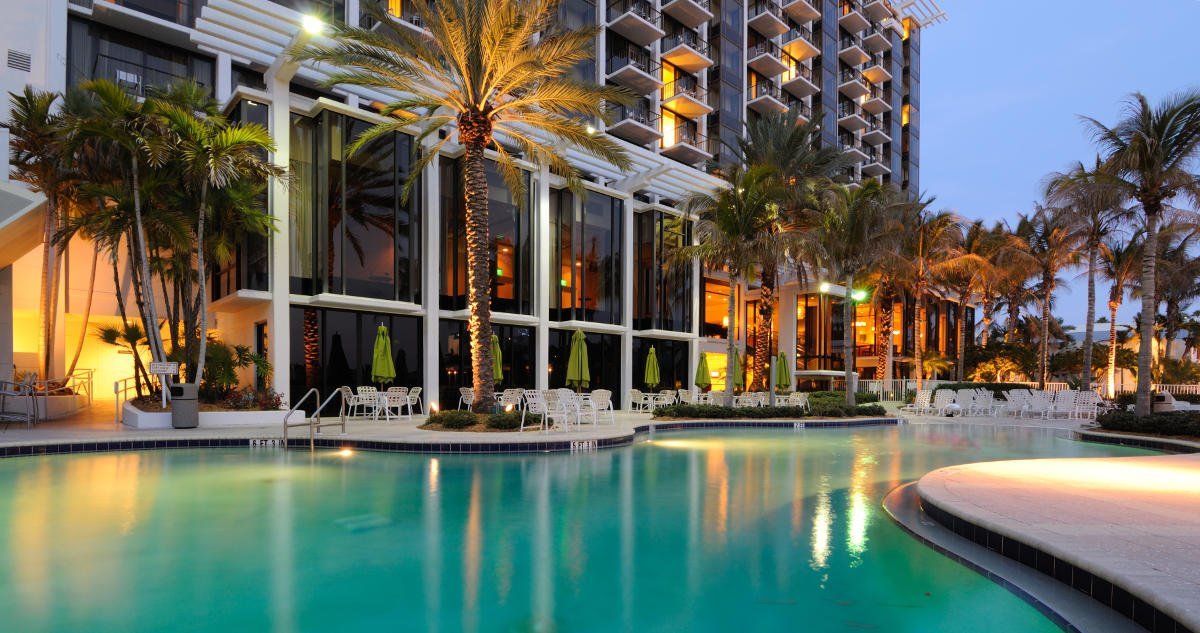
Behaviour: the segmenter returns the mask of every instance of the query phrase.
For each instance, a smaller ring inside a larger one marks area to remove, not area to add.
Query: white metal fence
[[[917,390],[917,381],[913,379],[895,379],[891,380],[859,380],[859,391],[878,394],[881,401],[889,402],[899,402],[905,400],[905,392]],[[1053,392],[1069,389],[1069,385],[1064,382],[1047,382],[1043,390]],[[940,385],[953,383],[958,381],[936,380],[924,380],[922,386],[926,389],[934,389]],[[1034,388],[1040,388],[1037,382],[1004,381],[1013,384],[1017,384]]]

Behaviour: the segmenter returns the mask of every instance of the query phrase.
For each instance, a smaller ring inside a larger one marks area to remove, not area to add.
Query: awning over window
[[[41,194],[30,191],[21,183],[0,181],[0,268],[6,267],[42,243],[43,219],[45,199]]]

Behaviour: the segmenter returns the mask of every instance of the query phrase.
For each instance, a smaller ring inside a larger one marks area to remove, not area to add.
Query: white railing
[[[129,395],[132,391],[136,396],[136,388],[137,382],[135,377],[130,377],[114,381],[113,391],[115,398],[115,421],[117,425],[123,424],[123,404],[130,399]],[[155,375],[150,384],[146,384],[147,388],[151,388],[153,383],[161,380],[161,376]],[[161,382],[159,382],[159,387],[161,390]]]
[[[23,376],[19,383],[27,386],[33,397],[32,404],[21,405],[37,407],[36,416],[39,420],[57,419],[72,416],[80,410],[80,398],[86,398],[86,408],[91,406],[94,394],[93,383],[94,369],[76,369],[71,376],[42,380],[37,370],[18,370]]]
[[[1152,383],[1152,392],[1166,392],[1175,395],[1200,395],[1200,384],[1164,384]],[[1128,393],[1136,393],[1136,388],[1117,389],[1117,394]]]

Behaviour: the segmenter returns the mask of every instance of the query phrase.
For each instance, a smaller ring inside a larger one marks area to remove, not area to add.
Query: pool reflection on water
[[[482,632],[497,631],[1050,631],[1058,629],[1028,605],[991,582],[922,546],[890,522],[879,503],[893,487],[943,465],[995,459],[1146,454],[1139,450],[1073,442],[1039,429],[968,426],[907,426],[861,429],[687,431],[644,437],[631,447],[579,454],[441,455],[233,450],[184,450],[0,459],[0,524],[8,532],[0,557],[0,609],[12,631],[148,631],[171,630],[335,631],[401,630]]]

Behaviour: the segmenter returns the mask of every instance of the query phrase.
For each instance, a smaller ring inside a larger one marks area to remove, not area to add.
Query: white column
[[[780,294],[776,308],[778,314],[779,332],[778,336],[779,350],[784,352],[789,364],[788,372],[790,376],[794,373],[796,365],[795,353],[796,349],[796,336],[797,314],[796,305],[798,293],[791,289]]]
[[[283,403],[290,404],[292,395],[297,396],[301,394],[290,394],[290,328],[289,315],[290,277],[289,256],[290,230],[289,195],[283,179],[273,179],[270,186],[270,213],[274,222],[274,232],[271,239],[270,270],[271,305],[268,315],[268,354],[272,367],[272,388],[283,396]],[[288,168],[290,153],[290,119],[288,81],[276,78],[271,78],[269,86],[271,96],[269,128],[276,146],[271,160],[279,167]]]
[[[0,380],[8,381],[12,380],[15,366],[14,357],[13,324],[13,299],[12,266],[0,267]]]
[[[440,207],[440,160],[435,159],[426,167],[422,176],[421,190],[419,202],[422,231],[421,259],[423,263],[421,290],[424,308],[422,357],[424,401],[427,409],[435,402],[440,410],[446,403],[440,403],[440,311],[439,307],[441,276],[440,255],[444,240],[441,232]]]
[[[230,54],[223,52],[219,52],[216,57],[215,66],[215,97],[220,104],[226,104],[232,95],[232,60]]]
[[[617,395],[618,402],[624,402],[633,386],[632,328],[633,324],[634,248],[634,215],[632,198],[625,198],[623,208],[621,249],[624,254],[622,258],[622,316],[621,321],[625,329],[621,336],[621,358],[620,391]]]
[[[551,248],[554,241],[550,235],[550,174],[548,168],[544,167],[539,170],[534,180],[534,198],[532,208],[534,268],[534,312],[538,319],[535,329],[535,368],[549,368],[548,350],[551,273]],[[547,389],[549,376],[547,371],[535,371],[537,389]]]

